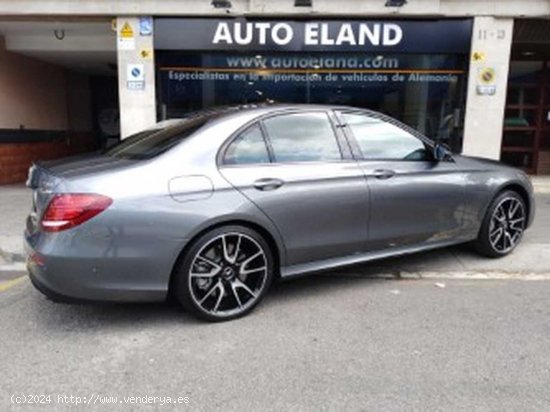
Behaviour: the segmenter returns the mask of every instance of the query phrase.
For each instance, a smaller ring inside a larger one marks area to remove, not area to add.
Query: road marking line
[[[3,292],[15,286],[20,283],[27,278],[27,275],[23,275],[23,276],[13,279],[9,281],[0,283],[0,292]]]

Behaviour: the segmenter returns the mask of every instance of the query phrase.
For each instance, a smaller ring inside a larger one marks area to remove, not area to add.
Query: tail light
[[[81,224],[97,215],[109,207],[112,203],[112,199],[106,196],[95,194],[58,194],[53,197],[43,215],[41,224],[44,231],[53,232],[63,231]]]

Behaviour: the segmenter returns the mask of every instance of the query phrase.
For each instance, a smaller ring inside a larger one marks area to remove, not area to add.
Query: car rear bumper
[[[32,283],[40,292],[55,301],[79,302],[157,302],[166,300],[168,289],[168,278],[162,279],[153,272],[149,278],[136,268],[144,265],[139,260],[106,258],[101,256],[97,258],[72,256],[68,252],[65,256],[57,253],[49,255],[43,251],[50,249],[25,232],[25,248],[27,256],[27,270]]]

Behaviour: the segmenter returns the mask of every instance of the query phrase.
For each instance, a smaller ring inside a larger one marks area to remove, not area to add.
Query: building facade
[[[279,102],[341,104],[368,108],[389,114],[429,136],[449,145],[456,152],[502,160],[537,175],[550,172],[550,1],[382,0],[305,1],[215,0],[115,2],[79,1],[0,1],[0,184],[23,180],[30,161],[95,150],[160,121],[212,106]]]

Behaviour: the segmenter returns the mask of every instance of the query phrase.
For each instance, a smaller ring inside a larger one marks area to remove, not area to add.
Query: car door
[[[367,249],[373,250],[452,241],[465,235],[465,177],[451,157],[441,161],[434,161],[433,148],[428,139],[422,138],[413,131],[388,118],[364,112],[343,112],[338,116],[354,150],[356,156],[365,174],[370,192],[370,216]]]
[[[337,134],[331,119],[332,113],[321,110],[288,112],[271,115],[252,125],[238,135],[227,147],[219,170],[227,180],[260,208],[276,225],[285,243],[288,266],[354,254],[362,251],[366,240],[369,201],[367,187],[362,170],[352,158],[348,144]]]

